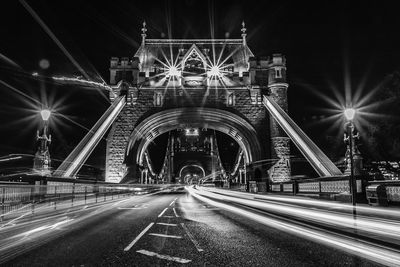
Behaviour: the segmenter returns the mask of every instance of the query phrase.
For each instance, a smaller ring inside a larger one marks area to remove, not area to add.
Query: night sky
[[[333,128],[323,119],[330,115],[327,110],[332,108],[327,99],[335,99],[333,87],[345,98],[345,87],[351,88],[351,95],[367,95],[389,74],[400,70],[400,22],[397,6],[387,1],[321,1],[312,4],[302,1],[246,1],[110,1],[104,3],[97,1],[26,1],[54,34],[72,57],[92,80],[100,82],[103,78],[107,83],[109,76],[108,70],[110,57],[132,57],[139,45],[141,23],[145,20],[148,26],[148,38],[212,38],[240,38],[241,21],[245,20],[248,31],[248,45],[257,57],[266,57],[274,53],[283,53],[287,59],[289,90],[289,112],[297,123],[325,150],[332,152],[336,156],[345,152],[329,145],[340,142],[343,128],[339,127]],[[2,1],[0,16],[0,97],[1,101],[0,120],[1,126],[0,156],[15,153],[33,154],[35,150],[35,133],[41,122],[37,111],[45,101],[56,113],[50,123],[53,135],[52,154],[55,158],[63,158],[83,136],[107,108],[109,104],[103,92],[58,84],[51,80],[51,76],[72,76],[83,75],[27,10],[20,1]],[[89,162],[95,165],[104,166],[104,141]],[[325,141],[327,136],[331,136],[331,143]],[[37,72],[40,76],[32,77],[32,72]],[[367,102],[373,103],[373,95]],[[346,85],[346,76],[351,78]]]

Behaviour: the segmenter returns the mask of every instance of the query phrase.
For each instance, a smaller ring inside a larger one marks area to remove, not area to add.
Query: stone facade
[[[270,120],[271,144],[271,155],[272,159],[278,159],[269,171],[270,179],[274,182],[281,182],[289,180],[291,175],[290,154],[290,140],[277,122],[271,116]],[[286,82],[286,62],[284,57],[280,55],[274,55],[270,66],[269,73],[268,87],[270,96],[286,113],[288,112],[287,91],[288,85]]]
[[[279,159],[269,173],[272,181],[284,180],[290,177],[290,166],[289,157],[290,151],[289,140],[272,118],[268,116],[266,108],[262,105],[262,96],[269,93],[279,105],[287,112],[287,89],[285,59],[280,55],[275,55],[270,59],[256,61],[244,40],[232,40],[229,45],[233,48],[233,68],[226,67],[229,73],[216,79],[212,77],[204,78],[204,74],[188,76],[182,71],[179,78],[170,78],[168,73],[157,72],[155,57],[156,51],[166,43],[176,44],[176,40],[143,40],[141,47],[132,59],[124,59],[112,58],[110,68],[110,84],[114,91],[109,94],[112,102],[117,95],[126,95],[127,103],[110,130],[107,140],[106,171],[106,182],[118,182],[130,180],[138,182],[141,172],[146,166],[136,160],[136,155],[140,152],[139,142],[132,142],[132,136],[137,129],[136,127],[152,115],[161,114],[172,109],[211,108],[225,111],[232,115],[224,119],[240,118],[252,127],[255,133],[253,137],[260,145],[259,150],[252,159],[253,163],[271,157]],[[207,40],[203,42],[186,40],[181,40],[182,47],[190,47],[185,49],[181,48],[176,52],[183,65],[189,60],[201,62],[201,58],[210,51],[206,44],[215,45],[219,42]],[[243,136],[227,122],[222,119],[221,123],[233,137],[240,141]],[[154,126],[153,129],[142,133],[141,140],[152,140],[160,134]],[[197,116],[193,117],[193,122],[206,128],[210,126],[202,122],[201,110]],[[195,60],[196,54],[205,53]],[[180,117],[175,119],[179,123]],[[191,125],[180,125],[183,127]],[[252,172],[251,167],[248,171]]]

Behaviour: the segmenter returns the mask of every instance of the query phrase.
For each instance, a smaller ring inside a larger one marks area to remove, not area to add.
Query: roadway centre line
[[[189,238],[192,242],[198,251],[200,252],[204,251],[200,246],[198,242],[194,239],[193,235],[189,232],[188,228],[183,224],[185,223],[181,223],[181,225],[185,231]]]
[[[150,235],[162,237],[171,238],[179,239],[183,238],[181,236],[171,235],[162,234],[154,233],[150,233],[147,235]]]
[[[155,223],[159,225],[172,226],[179,226],[176,224],[164,223],[160,222],[159,223]]]
[[[152,257],[157,257],[157,258],[166,260],[173,261],[184,264],[187,263],[191,262],[191,260],[187,259],[185,259],[177,257],[173,257],[168,255],[164,255],[149,251],[145,250],[142,249],[135,252],[139,253]]]
[[[169,208],[166,208],[157,216],[160,217],[165,213],[165,211]]]
[[[172,206],[178,198],[177,196],[170,204],[169,206]]]
[[[180,217],[177,213],[174,207],[173,209],[175,216],[176,217]]]
[[[136,242],[151,228],[154,224],[154,222],[150,223],[136,238],[123,250],[125,251],[129,251]]]
[[[129,210],[140,209],[144,209],[144,207],[131,207],[133,208],[125,207],[118,207],[118,209],[123,210]]]

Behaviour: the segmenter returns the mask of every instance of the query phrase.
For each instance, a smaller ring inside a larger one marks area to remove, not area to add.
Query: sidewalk
[[[50,216],[55,216],[66,213],[74,212],[79,210],[86,206],[86,208],[89,207],[99,206],[117,201],[126,198],[136,195],[133,191],[132,193],[128,193],[112,195],[108,195],[97,197],[93,194],[86,197],[86,199],[82,196],[72,199],[66,199],[62,200],[58,199],[45,199],[47,200],[39,203],[28,203],[20,208],[16,210],[11,211],[1,216],[2,220],[0,220],[0,229],[4,227],[10,226],[17,222],[19,223],[29,221],[33,219],[37,219],[46,218]]]

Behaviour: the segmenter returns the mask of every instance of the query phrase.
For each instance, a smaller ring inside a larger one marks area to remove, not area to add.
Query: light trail
[[[30,100],[35,103],[39,105],[42,105],[42,103],[36,99],[22,92],[16,88],[5,82],[1,80],[0,79],[0,83],[17,93]]]
[[[67,57],[78,69],[85,77],[87,80],[91,80],[89,76],[79,64],[72,56],[64,46],[54,34],[50,29],[38,15],[24,0],[20,0],[20,2],[23,6],[32,16],[40,25],[43,29],[56,44],[62,51]]]
[[[52,79],[56,81],[69,82],[75,82],[80,83],[86,85],[99,87],[107,90],[113,92],[112,88],[104,82],[105,83],[101,83],[89,80],[85,80],[78,78],[69,77],[61,76],[53,76]]]
[[[273,228],[302,237],[321,244],[333,247],[358,256],[363,257],[375,262],[389,266],[400,266],[400,252],[396,250],[367,242],[342,235],[320,230],[302,225],[300,224],[290,223],[264,216],[239,208],[212,200],[207,197],[207,192],[195,190],[190,187],[186,187],[189,193],[198,199],[209,204],[235,213]],[[212,194],[213,198],[226,200],[223,196],[219,196],[216,194]]]
[[[400,222],[396,221],[384,220],[360,216],[359,215],[355,221],[351,214],[345,214],[336,212],[310,209],[309,207],[301,207],[293,205],[283,205],[280,203],[264,203],[256,200],[244,199],[227,195],[223,196],[219,195],[217,198],[225,201],[229,201],[261,209],[270,212],[293,216],[321,224],[332,225],[341,229],[352,227],[355,222],[357,226],[356,231],[364,231],[368,234],[376,234],[382,237],[387,237],[400,243]],[[215,198],[215,194],[211,193],[213,190],[203,189],[207,192],[201,192],[203,195]],[[218,189],[213,191],[218,193]]]
[[[16,62],[6,56],[1,53],[0,54],[0,59],[6,62],[10,65],[12,65],[12,66],[17,68],[22,69]]]
[[[309,205],[315,207],[326,209],[333,208],[333,209],[338,208],[349,211],[352,211],[352,205],[350,204],[335,203],[331,201],[317,200],[308,199],[301,197],[286,196],[272,195],[260,195],[262,194],[255,195],[251,193],[235,191],[223,190],[218,189],[214,188],[210,188],[206,189],[203,189],[220,194],[236,197],[241,196],[239,197],[255,200],[255,199],[291,203],[296,205],[301,204]],[[400,211],[398,210],[377,208],[373,207],[367,207],[357,206],[357,211],[363,212],[380,217],[386,215],[398,217],[400,222]]]

